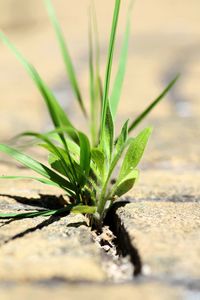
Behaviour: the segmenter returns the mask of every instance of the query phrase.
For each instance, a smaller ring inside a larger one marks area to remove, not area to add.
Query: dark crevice
[[[118,255],[120,255],[124,257],[129,255],[130,256],[130,260],[134,267],[134,276],[139,276],[142,272],[142,262],[138,249],[134,247],[130,239],[130,237],[127,231],[116,212],[118,208],[124,206],[130,202],[128,201],[118,201],[112,206],[107,215],[105,221],[105,225],[109,226],[110,229],[116,237],[114,241]]]

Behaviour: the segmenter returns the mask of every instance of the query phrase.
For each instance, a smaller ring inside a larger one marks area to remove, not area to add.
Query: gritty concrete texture
[[[158,300],[167,300],[171,299],[176,300],[182,300],[187,294],[183,292],[180,288],[174,287],[175,288],[170,288],[162,284],[149,283],[140,284],[110,285],[85,285],[81,284],[73,285],[66,285],[61,284],[56,287],[52,282],[51,287],[45,286],[32,286],[26,285],[21,287],[12,286],[14,287],[9,287],[9,292],[7,292],[6,286],[0,288],[0,295],[1,299],[6,300],[13,300],[20,299],[25,300],[42,299],[47,298],[50,300],[58,299],[60,300],[64,299],[77,300],[79,299],[90,300],[96,299],[101,300],[118,300],[131,299],[144,300],[142,299],[151,300],[149,299]]]
[[[117,213],[122,223],[130,236],[133,246],[138,249],[143,265],[143,270],[147,277],[151,278],[163,278],[164,280],[174,282],[178,281],[185,285],[190,284],[199,289],[200,271],[200,207],[199,203],[191,202],[181,203],[151,201],[152,202],[142,201],[139,203],[132,203],[127,205],[123,208],[119,208]]]
[[[200,202],[200,187],[199,182],[200,174],[199,170],[160,169],[147,168],[147,169],[141,171],[139,179],[135,186],[129,193],[124,196],[132,199],[135,201],[142,201],[140,200],[152,201],[156,200],[161,201],[184,202]]]
[[[16,282],[39,281],[50,281],[54,278],[67,281],[93,281],[97,282],[105,280],[105,275],[101,267],[101,253],[94,243],[85,219],[80,215],[72,215],[62,218],[50,217],[49,219],[40,217],[35,219],[22,220],[14,221],[10,223],[5,222],[1,222],[0,232],[1,238],[0,273],[0,278],[1,282]]]

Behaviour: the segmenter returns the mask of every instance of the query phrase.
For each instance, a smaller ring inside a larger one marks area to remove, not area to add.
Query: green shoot
[[[69,204],[58,210],[44,210],[21,213],[1,213],[0,218],[5,219],[12,218],[17,219],[41,216],[65,215],[71,212],[86,214],[91,223],[101,228],[108,210],[118,198],[132,189],[139,175],[138,167],[151,134],[152,128],[146,128],[136,136],[130,138],[129,134],[152,110],[164,97],[174,85],[178,77],[172,80],[164,90],[130,125],[128,119],[124,124],[119,134],[115,133],[115,121],[125,73],[130,32],[130,8],[128,12],[127,22],[123,40],[118,70],[115,78],[113,87],[110,94],[110,84],[117,28],[121,2],[120,0],[116,0],[114,10],[106,66],[104,87],[102,87],[102,80],[100,76],[100,51],[96,15],[94,7],[90,10],[89,25],[89,83],[90,111],[86,112],[85,106],[68,48],[50,0],[45,0],[49,16],[57,37],[61,51],[68,78],[81,110],[87,118],[90,131],[89,137],[83,132],[77,130],[66,113],[60,105],[53,93],[41,77],[38,72],[22,55],[2,32],[0,32],[0,39],[16,56],[28,72],[43,98],[49,112],[54,128],[51,132],[44,133],[26,132],[18,135],[14,140],[27,136],[32,139],[33,145],[37,144],[48,153],[48,159],[45,165],[22,152],[5,144],[0,144],[0,150],[40,176],[5,176],[1,174],[0,178],[10,180],[30,179],[51,186],[59,187],[69,199]],[[111,184],[114,171],[116,174],[115,184]]]

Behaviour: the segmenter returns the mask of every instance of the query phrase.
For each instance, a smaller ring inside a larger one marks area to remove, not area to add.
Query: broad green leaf
[[[21,163],[22,164],[48,179],[56,183],[62,188],[66,190],[71,194],[73,194],[73,185],[67,180],[62,177],[46,166],[30,157],[30,156],[24,154],[6,145],[2,144],[0,144],[0,151],[5,153]]]
[[[124,124],[121,130],[121,132],[116,142],[115,148],[115,152],[117,153],[121,151],[121,150],[124,146],[126,143],[128,136],[128,124],[129,120],[127,120]]]
[[[112,196],[116,196],[120,197],[124,194],[128,192],[133,186],[135,182],[138,177],[138,172],[136,169],[132,171],[125,177],[121,181],[116,183],[114,190],[113,188]]]
[[[96,148],[93,148],[91,151],[91,157],[93,162],[95,163],[98,170],[102,178],[103,176],[104,178],[104,170],[105,158],[103,152]]]
[[[73,213],[78,214],[76,213],[89,214],[94,214],[96,211],[96,206],[79,205],[78,205],[76,206],[74,206],[71,211]]]
[[[151,128],[146,128],[140,133],[139,133],[137,137],[133,139],[129,146],[129,147],[125,155],[119,175],[118,180],[120,181],[130,173],[138,164],[139,163],[144,151],[152,130]]]
[[[121,157],[122,154],[124,150],[127,145],[128,129],[128,119],[123,126],[121,132],[114,148],[114,153],[113,157],[109,171],[108,178],[109,179],[112,174],[112,173],[118,162]]]
[[[104,127],[101,139],[101,142],[100,149],[102,149],[104,153],[107,160],[107,162],[109,165],[112,157],[112,156],[114,141],[114,124],[112,115],[110,109],[110,104],[108,101],[107,106],[105,123],[105,127]]]
[[[125,73],[127,60],[128,54],[129,41],[130,31],[130,15],[131,10],[129,8],[128,14],[126,28],[122,45],[121,53],[120,54],[119,65],[116,77],[115,78],[114,84],[111,95],[110,99],[111,105],[111,111],[113,115],[113,118],[115,118],[119,102],[121,94],[123,84]]]
[[[109,46],[108,53],[106,69],[105,82],[104,86],[103,101],[102,113],[101,124],[101,137],[102,137],[104,129],[107,112],[109,93],[110,82],[112,66],[113,57],[116,34],[116,31],[118,22],[119,12],[120,8],[121,0],[115,0],[115,5],[113,17]]]
[[[86,112],[83,101],[78,83],[75,72],[73,64],[69,53],[68,48],[63,35],[60,25],[58,21],[54,10],[50,0],[45,0],[46,5],[50,19],[55,31],[59,44],[63,59],[66,69],[67,74],[71,84],[71,86],[80,106],[85,116],[86,116]]]
[[[178,79],[179,77],[179,75],[177,75],[167,86],[159,96],[143,111],[131,124],[129,128],[129,132],[131,132],[135,127],[141,123],[141,122],[151,111],[164,97],[171,89],[174,85]]]

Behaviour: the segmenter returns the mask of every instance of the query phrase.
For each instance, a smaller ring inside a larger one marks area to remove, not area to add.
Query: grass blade
[[[71,194],[73,194],[73,185],[67,180],[62,177],[46,166],[30,157],[6,145],[2,144],[0,144],[0,151],[12,157],[19,162],[25,166],[29,168],[48,179],[55,182],[56,183],[62,188],[66,190]]]
[[[143,111],[131,124],[129,128],[129,132],[130,132],[148,115],[152,110],[163,98],[171,89],[174,85],[178,79],[179,77],[179,75],[177,75],[167,86],[159,96]]]
[[[42,183],[45,184],[53,186],[61,187],[59,185],[52,181],[44,178],[39,178],[31,176],[0,176],[0,179],[9,179],[7,180],[12,179],[12,180],[23,179],[29,179],[37,181]]]
[[[110,99],[111,107],[111,111],[113,115],[113,118],[115,118],[119,102],[125,74],[127,60],[128,54],[129,41],[130,31],[130,23],[131,7],[128,12],[128,14],[126,28],[123,40],[118,69],[111,95]]]
[[[89,33],[89,62],[90,82],[90,128],[92,145],[95,145],[97,140],[97,116],[98,112],[96,110],[96,103],[95,103],[97,99],[96,100],[95,89],[95,74],[94,61],[93,44],[92,25],[91,14],[90,14]]]
[[[17,219],[32,218],[42,216],[46,217],[55,215],[53,216],[61,215],[67,213],[72,212],[76,214],[78,213],[89,214],[93,214],[96,212],[96,208],[95,206],[79,205],[69,205],[66,207],[55,210],[49,210],[35,211],[23,213],[0,213],[0,219],[12,219],[10,218]]]
[[[90,167],[90,162],[91,156],[90,145],[89,140],[86,135],[81,132],[78,132],[80,143],[80,166],[83,172],[86,177],[89,175]]]
[[[9,40],[1,31],[0,33],[0,37],[4,43],[15,55],[25,68],[30,75],[36,85],[42,96],[47,106],[53,123],[55,127],[61,127],[65,126],[67,127],[74,128],[72,124],[67,116],[57,101],[54,95],[41,78],[37,71],[22,55]],[[71,134],[71,138],[74,139],[73,132],[72,130]]]
[[[44,210],[46,211],[37,211],[25,213],[0,213],[0,219],[11,219],[11,218],[15,219],[32,218],[45,215],[45,213],[48,211]]]
[[[110,82],[112,65],[114,49],[116,33],[117,26],[118,22],[119,12],[120,8],[121,0],[116,0],[115,3],[114,13],[113,17],[111,33],[109,47],[107,61],[106,74],[105,79],[105,83],[103,97],[102,117],[101,120],[101,139],[102,141],[102,136],[105,124],[106,115],[107,111],[107,105],[109,93]]]
[[[70,165],[68,164],[66,164],[66,158],[65,160],[66,152],[65,154],[64,152],[65,156],[63,154],[64,150],[62,151],[60,151],[60,148],[54,145],[49,138],[45,134],[41,134],[33,132],[25,132],[24,131],[23,136],[29,136],[34,137],[46,143],[48,146],[51,152],[57,156],[58,158],[59,156],[61,166],[63,170],[61,173],[71,179],[69,180],[73,182],[74,179],[73,172]],[[74,184],[75,186],[75,181]]]
[[[56,15],[50,0],[45,0],[46,5],[49,16],[50,19],[55,31],[59,44],[63,58],[64,63],[65,65],[67,74],[71,84],[71,86],[80,106],[82,111],[86,117],[86,111],[83,102],[80,90],[76,76],[73,64],[67,47],[61,28],[56,16]]]
[[[96,17],[96,13],[94,3],[92,3],[91,8],[89,14],[89,21],[90,19],[89,28],[89,59],[90,81],[90,111],[91,119],[90,126],[92,145],[95,146],[98,144],[99,132],[99,121],[100,121],[99,117],[102,107],[102,87],[100,73],[100,51],[98,34],[98,30]]]
[[[64,213],[69,213],[74,206],[75,205],[69,205],[66,207],[55,210],[47,210],[35,211],[24,213],[1,213],[0,215],[0,219],[11,219],[9,218],[18,219],[31,218],[40,216],[49,217],[47,216],[66,214]]]

